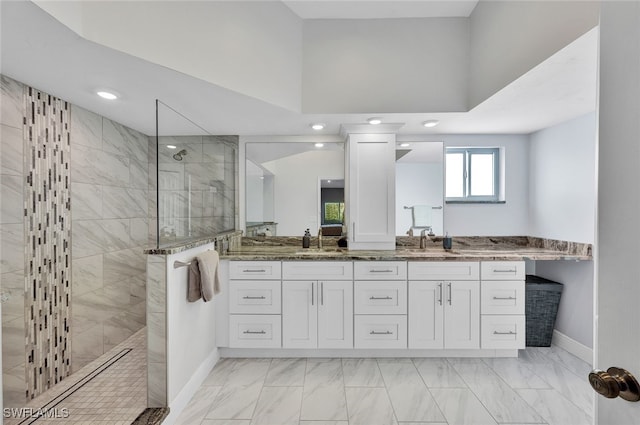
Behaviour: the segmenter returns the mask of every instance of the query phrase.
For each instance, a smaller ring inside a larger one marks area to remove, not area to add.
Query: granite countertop
[[[321,249],[315,248],[302,249],[300,245],[295,246],[289,243],[277,244],[269,243],[267,238],[264,243],[244,244],[238,249],[225,254],[220,258],[231,260],[298,260],[309,261],[322,260],[326,261],[357,260],[399,261],[403,260],[420,261],[506,261],[529,260],[592,260],[591,245],[526,237],[466,238],[454,242],[452,250],[444,250],[438,240],[429,241],[427,249],[421,249],[415,245],[415,239],[399,239],[395,250],[370,251],[366,250],[350,250],[331,245]],[[312,247],[317,246],[312,239]]]

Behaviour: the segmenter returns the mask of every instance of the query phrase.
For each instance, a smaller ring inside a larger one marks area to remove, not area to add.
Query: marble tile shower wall
[[[174,137],[161,137],[159,141],[159,162],[160,209],[160,242],[164,245],[183,240],[213,235],[220,232],[237,228],[238,195],[237,190],[237,174],[236,170],[237,158],[238,136],[176,136]],[[175,160],[174,155],[184,150],[181,160]],[[167,145],[177,146],[170,150]]]
[[[72,373],[145,326],[146,272],[146,259],[142,252],[149,242],[148,203],[148,137],[93,113],[71,105],[70,144],[71,191],[72,273],[71,367]],[[26,401],[26,342],[29,333],[25,327],[25,259],[25,240],[24,214],[25,184],[28,171],[24,165],[26,152],[23,129],[24,97],[25,85],[0,74],[1,99],[0,130],[0,178],[1,194],[0,235],[1,247],[0,254],[1,276],[0,285],[2,308],[3,397],[5,406],[20,406]]]
[[[72,240],[73,298],[72,321],[72,366],[75,371],[120,343],[146,325],[146,259],[142,249],[149,243],[149,161],[148,157],[149,137],[108,119],[76,106],[72,106],[71,192],[72,196]]]
[[[25,367],[25,288],[25,255],[23,247],[25,242],[23,216],[24,164],[23,139],[23,85],[5,76],[0,76],[0,184],[1,188],[0,237],[1,244],[0,251],[0,299],[2,303],[2,356],[3,396],[4,406],[17,406],[26,400]]]

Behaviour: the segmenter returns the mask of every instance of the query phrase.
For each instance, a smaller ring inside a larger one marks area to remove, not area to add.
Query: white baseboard
[[[554,329],[552,339],[552,344],[557,346],[563,349],[572,354],[591,365],[593,365],[593,349],[586,346],[558,331]]]
[[[171,401],[169,406],[170,410],[169,414],[162,423],[162,425],[173,425],[178,417],[186,407],[191,399],[207,377],[220,358],[219,349],[215,349],[201,364],[196,370],[189,380],[173,401]]]
[[[512,349],[392,349],[296,349],[268,348],[264,349],[248,348],[227,348],[219,347],[221,358],[301,358],[305,357],[322,358],[407,358],[416,357],[420,358],[439,357],[471,357],[475,358],[486,357],[518,357],[518,349]]]

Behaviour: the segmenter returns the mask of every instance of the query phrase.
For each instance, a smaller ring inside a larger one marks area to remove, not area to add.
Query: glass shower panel
[[[214,136],[163,102],[158,102],[158,135],[156,139],[157,158],[157,187],[156,191],[157,211],[156,241],[158,247],[167,246],[210,237],[235,228],[236,204],[236,171],[238,136]]]

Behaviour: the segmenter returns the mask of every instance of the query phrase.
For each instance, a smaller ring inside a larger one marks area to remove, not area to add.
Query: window
[[[323,224],[342,224],[344,215],[344,202],[324,202],[324,217]]]
[[[500,148],[446,148],[446,155],[445,196],[447,201],[462,202],[498,202],[500,193]]]

